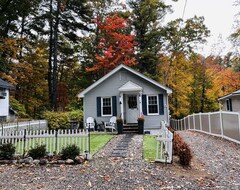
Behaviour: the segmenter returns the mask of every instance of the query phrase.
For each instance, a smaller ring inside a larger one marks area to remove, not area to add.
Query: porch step
[[[123,126],[123,133],[126,134],[132,133],[137,134],[138,132],[138,125],[136,124],[126,124],[124,125]]]

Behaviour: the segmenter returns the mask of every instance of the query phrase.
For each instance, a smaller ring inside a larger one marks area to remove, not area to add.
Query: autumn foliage
[[[92,67],[87,69],[87,71],[98,71],[103,75],[107,73],[113,69],[120,64],[124,64],[130,66],[134,65],[136,63],[133,56],[135,51],[133,47],[137,44],[134,40],[134,36],[130,34],[127,34],[127,20],[124,19],[116,15],[111,15],[107,17],[103,21],[97,20],[97,25],[100,29],[101,37],[100,42],[97,47],[99,54],[96,55],[97,64]]]

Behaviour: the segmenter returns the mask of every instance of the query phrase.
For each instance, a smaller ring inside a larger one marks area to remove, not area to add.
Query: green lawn
[[[48,145],[47,150],[50,152],[56,151],[56,147],[57,149],[58,150],[57,152],[61,151],[63,147],[67,144],[76,144],[81,147],[87,147],[88,145],[87,141],[87,137],[60,137],[57,139],[57,143],[58,145],[56,146],[56,139],[53,137],[49,137],[51,138],[38,138],[28,139],[25,144],[25,150],[28,151],[31,147],[35,147],[38,143],[38,145],[42,144],[46,144]],[[94,154],[102,148],[114,135],[108,134],[91,134],[90,139],[90,150],[92,155]],[[20,154],[24,153],[22,151],[23,142],[21,141],[17,143],[15,143],[16,148],[16,152],[19,154]],[[83,153],[83,151],[81,148],[81,153]]]
[[[114,137],[114,135],[108,134],[91,134],[90,139],[90,151],[92,155],[93,155],[102,148],[103,148],[106,143],[109,142],[110,139]]]
[[[143,150],[143,156],[145,160],[150,161],[154,161],[156,157],[156,146],[157,144],[156,137],[151,135],[144,135]]]

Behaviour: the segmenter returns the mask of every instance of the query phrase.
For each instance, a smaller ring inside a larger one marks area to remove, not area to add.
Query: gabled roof
[[[237,96],[240,95],[240,90],[238,90],[234,92],[227,95],[223,96],[218,99],[219,101],[222,100],[229,98],[233,96]]]
[[[5,81],[0,78],[0,88],[12,89],[16,88],[14,86]]]
[[[133,81],[129,81],[123,85],[119,88],[119,91],[123,92],[130,91],[141,91],[142,89],[142,87],[132,82]]]
[[[168,94],[172,93],[172,90],[169,88],[159,83],[152,79],[147,77],[139,72],[125,65],[122,64],[117,67],[104,76],[94,83],[77,95],[79,98],[84,97],[85,94],[103,82],[111,76],[117,72],[122,69],[124,69],[138,76],[143,79],[144,79],[149,82],[156,86],[165,90]]]

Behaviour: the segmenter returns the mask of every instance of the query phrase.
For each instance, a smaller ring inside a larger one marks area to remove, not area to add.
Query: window
[[[102,98],[102,116],[112,116],[112,102],[111,97],[106,97]]]
[[[158,96],[156,95],[150,95],[152,96],[148,96],[147,100],[148,106],[147,105],[148,110],[148,114],[151,115],[155,115],[159,113],[158,98]]]
[[[136,109],[137,107],[137,96],[129,96],[128,99],[128,105],[129,109]]]
[[[227,99],[226,102],[227,107],[227,111],[232,111],[232,103],[231,99]]]

